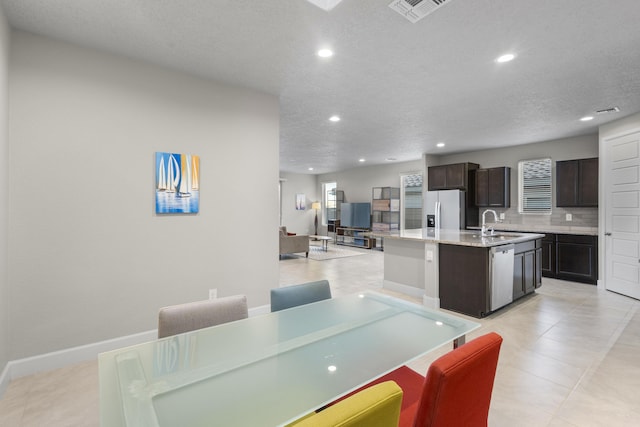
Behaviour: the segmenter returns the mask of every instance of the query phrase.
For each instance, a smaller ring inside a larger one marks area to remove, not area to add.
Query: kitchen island
[[[371,232],[371,236],[384,239],[384,288],[422,298],[424,305],[435,308],[443,308],[480,318],[485,316],[516,299],[533,292],[541,283],[541,241],[543,234],[532,233],[500,232],[490,236],[482,236],[479,230],[440,230],[426,228],[389,232]]]

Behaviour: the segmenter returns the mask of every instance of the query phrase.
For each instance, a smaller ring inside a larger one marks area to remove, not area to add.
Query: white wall
[[[0,372],[1,374],[9,359],[8,352],[8,274],[7,270],[8,250],[7,242],[8,210],[8,171],[9,167],[7,117],[7,86],[9,43],[10,38],[9,29],[4,14],[0,8]],[[0,395],[2,392],[0,383]]]
[[[282,212],[281,225],[287,226],[287,231],[299,234],[314,234],[315,230],[314,225],[315,211],[310,207],[314,201],[321,201],[321,194],[317,190],[317,180],[316,175],[286,173],[281,171],[280,175],[282,188],[282,193],[281,206]],[[304,194],[306,199],[306,210],[296,210],[295,203],[297,194]],[[321,226],[321,211],[318,211],[318,219],[319,231]]]
[[[241,88],[235,88],[142,63],[16,31],[12,36],[9,76],[10,183],[9,216],[9,359],[16,359],[156,328],[158,307],[209,297],[208,288],[217,288],[219,296],[246,293],[250,306],[268,304],[268,289],[278,285],[277,261],[279,117],[277,97]],[[201,203],[198,215],[163,216],[154,214],[154,153],[158,151],[198,154],[201,160]]]

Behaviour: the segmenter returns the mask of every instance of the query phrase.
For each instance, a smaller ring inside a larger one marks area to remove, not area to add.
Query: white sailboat
[[[191,195],[192,184],[191,167],[191,155],[181,154],[181,169],[180,180],[177,193],[178,197],[190,197]]]
[[[160,163],[158,171],[158,181],[157,190],[160,191],[166,191],[167,189],[167,182],[165,168],[164,163],[164,159],[161,155],[160,158]]]
[[[167,185],[166,192],[172,193],[176,191],[177,182],[179,177],[176,175],[179,170],[179,166],[173,154],[171,154],[168,161]]]

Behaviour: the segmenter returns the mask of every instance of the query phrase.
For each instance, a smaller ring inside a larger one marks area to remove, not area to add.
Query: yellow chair
[[[288,427],[398,427],[403,391],[394,381],[388,381],[373,386],[359,392],[324,409],[319,412],[308,415],[286,426]]]

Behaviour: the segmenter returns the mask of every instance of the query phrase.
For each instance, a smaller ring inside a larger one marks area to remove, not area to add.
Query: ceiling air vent
[[[617,112],[621,111],[619,107],[612,107],[610,108],[599,110],[596,111],[596,114],[604,114]]]
[[[407,18],[407,19],[413,23],[418,21],[451,1],[452,0],[394,0],[388,6]]]

